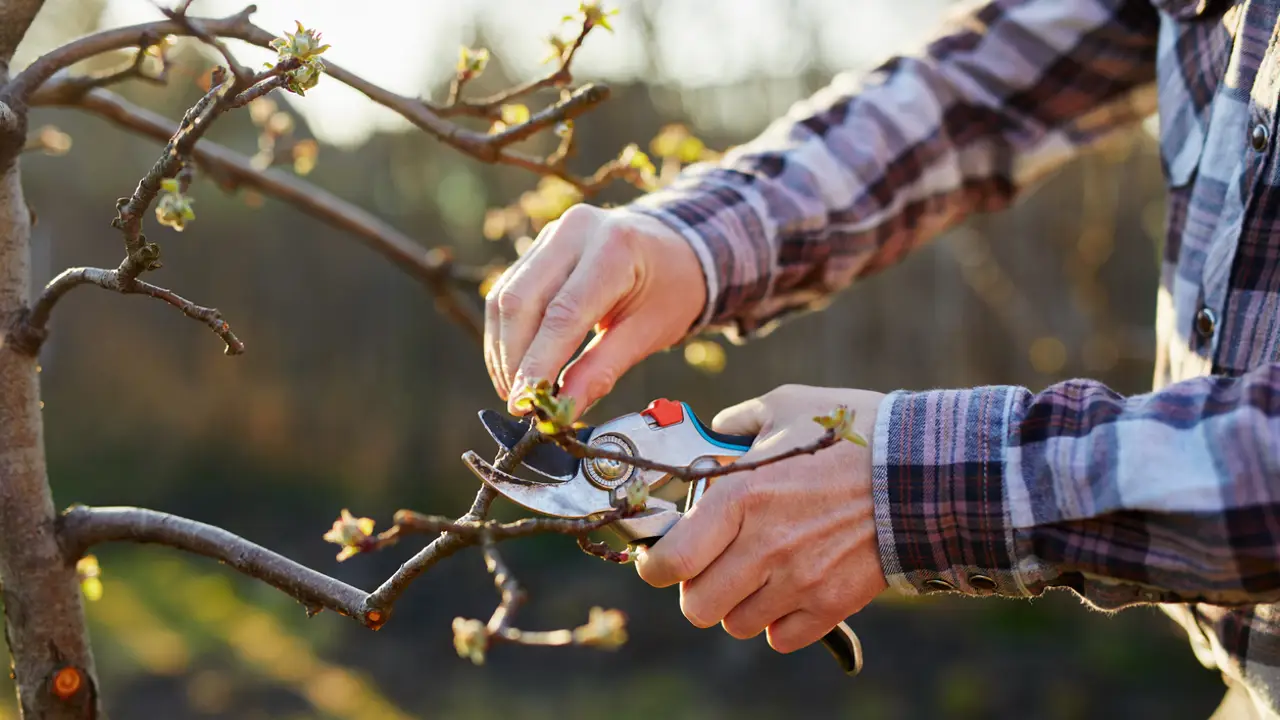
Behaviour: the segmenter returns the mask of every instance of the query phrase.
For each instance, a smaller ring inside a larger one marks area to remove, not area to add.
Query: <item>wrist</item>
[[[706,291],[703,309],[687,334],[691,337],[709,329],[721,330],[731,341],[740,342],[760,332],[763,319],[754,317],[753,311],[768,293],[774,267],[761,267],[753,258],[774,255],[769,248],[769,222],[763,200],[740,173],[708,166],[687,169],[680,179],[671,185],[642,196],[625,207],[630,210],[658,219],[679,234],[695,252],[702,270]]]

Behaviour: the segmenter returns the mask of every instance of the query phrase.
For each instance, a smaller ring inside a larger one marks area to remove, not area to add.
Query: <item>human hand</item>
[[[626,208],[606,209],[577,204],[543,229],[533,247],[504,273],[486,297],[484,348],[485,361],[494,387],[512,414],[524,414],[515,404],[523,388],[540,379],[554,382],[591,329],[598,330],[590,344],[564,372],[558,396],[574,398],[575,416],[609,392],[622,375],[645,357],[682,339],[703,310],[707,284],[693,249],[681,235],[660,221]]]
[[[680,582],[682,612],[692,624],[705,629],[719,622],[734,638],[749,639],[766,630],[770,647],[787,654],[821,639],[833,627],[862,608],[887,587],[879,556],[871,489],[871,451],[852,442],[840,442],[810,455],[798,456],[753,470],[720,477],[662,540],[637,555],[637,571],[643,580],[659,588]],[[813,417],[831,413],[838,404],[855,413],[854,430],[870,440],[882,393],[790,385],[724,410],[711,422],[714,430],[735,434],[759,434],[755,444],[739,461],[760,460],[815,441],[824,432]]]

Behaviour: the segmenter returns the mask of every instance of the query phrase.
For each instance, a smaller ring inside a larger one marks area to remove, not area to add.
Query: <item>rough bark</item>
[[[85,623],[81,594],[73,565],[64,560],[55,533],[55,513],[46,471],[40,394],[36,359],[9,346],[0,347],[0,579],[3,583],[5,628],[23,720],[99,717],[96,676]],[[22,191],[17,160],[0,156],[0,265],[0,320],[7,328],[24,309],[30,290],[29,215]]]

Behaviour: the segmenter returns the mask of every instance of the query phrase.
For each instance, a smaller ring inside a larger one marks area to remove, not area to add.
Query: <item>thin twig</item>
[[[203,28],[199,19],[188,17],[187,12],[192,0],[185,0],[175,9],[160,8],[162,13],[167,17],[183,26],[190,34],[218,51],[225,61],[236,80],[236,84],[240,87],[247,87],[252,84],[252,73],[233,56],[228,47],[213,34]]]
[[[401,510],[396,513],[394,520],[398,535],[411,534],[449,533],[479,540],[486,538],[503,540],[548,533],[571,535],[579,535],[600,529],[616,521],[633,515],[635,511],[622,506],[594,519],[559,518],[549,517],[525,518],[510,522],[502,522],[491,520],[452,520],[443,516],[427,515],[408,510]]]
[[[436,106],[428,104],[440,117],[467,116],[498,120],[502,114],[502,106],[544,88],[563,87],[572,82],[571,65],[578,50],[593,27],[584,22],[581,29],[573,42],[561,55],[559,64],[555,70],[543,76],[512,87],[485,98],[473,100],[460,99],[461,85],[451,86],[449,101],[445,105]]]
[[[483,326],[478,307],[462,296],[458,283],[473,284],[484,274],[475,269],[454,264],[446,252],[432,252],[378,217],[344,199],[294,175],[273,169],[258,169],[243,155],[206,139],[194,146],[190,156],[226,190],[248,187],[285,202],[330,225],[353,234],[431,290],[438,309],[457,323],[475,340],[481,340]],[[110,91],[98,89],[78,95],[59,78],[43,88],[34,101],[41,105],[79,108],[102,117],[118,126],[160,141],[167,141],[178,129],[171,121],[152,111],[128,102]]]
[[[128,278],[117,269],[78,267],[65,270],[49,282],[29,311],[22,316],[11,331],[10,340],[18,348],[31,355],[35,355],[47,334],[47,326],[53,307],[66,293],[79,286],[90,285],[125,294],[142,294],[161,300],[182,311],[184,315],[205,324],[225,342],[227,355],[236,355],[244,352],[245,347],[216,308],[200,306],[169,290],[134,278]]]
[[[615,551],[603,542],[592,541],[585,535],[580,535],[577,539],[578,546],[586,553],[610,562],[621,564],[629,563],[633,559],[629,551]]]
[[[142,217],[158,195],[164,180],[175,176],[191,153],[197,142],[220,115],[230,109],[237,107],[241,97],[248,96],[253,99],[260,86],[265,86],[264,93],[281,86],[280,76],[297,67],[300,62],[297,58],[288,58],[277,63],[271,68],[250,79],[248,88],[237,93],[238,80],[224,82],[215,71],[211,89],[187,111],[179,127],[149,171],[140,180],[131,197],[122,199],[117,208],[117,218],[112,222],[124,235],[127,255],[120,267],[121,274],[129,278],[135,278],[143,272],[153,268],[158,250],[153,244],[148,244],[142,232]]]
[[[469,544],[474,544],[474,540],[459,534],[445,531],[399,568],[393,575],[371,594],[367,604],[371,609],[384,610],[390,608],[416,578],[441,560],[450,556]],[[542,440],[536,429],[532,427],[509,452],[502,455],[495,463],[498,468],[510,473],[523,459],[524,454]],[[497,494],[487,485],[482,485],[469,511],[459,519],[459,523],[478,522],[485,519]]]
[[[730,463],[716,467],[695,470],[685,466],[674,466],[621,452],[611,451],[587,445],[575,437],[571,431],[549,436],[552,441],[578,458],[600,458],[618,460],[642,469],[664,472],[687,481],[709,478],[758,469],[796,456],[812,454],[840,442],[842,438],[832,431],[828,431],[812,442],[760,460]]]
[[[363,94],[371,100],[399,114],[440,141],[467,155],[482,161],[522,168],[540,175],[553,176],[572,184],[586,197],[594,195],[616,179],[637,183],[635,174],[610,162],[589,176],[579,176],[567,171],[562,161],[552,161],[512,150],[506,146],[533,133],[581,115],[608,98],[610,89],[602,84],[584,85],[569,98],[551,106],[526,122],[495,134],[473,131],[455,124],[421,100],[392,92],[333,63],[326,62],[325,74]],[[137,45],[142,38],[158,35],[192,36],[191,20],[195,21],[201,31],[215,37],[235,38],[268,49],[275,35],[252,24],[248,19],[254,8],[250,6],[244,11],[225,18],[188,19],[186,24],[171,20],[141,24],[102,31],[71,42],[36,59],[0,92],[0,101],[15,107],[31,102],[44,84],[60,71],[95,55]]]
[[[500,594],[501,600],[485,629],[492,635],[500,633],[509,628],[515,614],[527,599],[527,595],[498,553],[492,538],[485,536],[482,540],[482,547],[487,569],[493,575],[495,587]]]

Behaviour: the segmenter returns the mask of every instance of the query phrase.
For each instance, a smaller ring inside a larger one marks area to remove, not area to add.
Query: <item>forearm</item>
[[[799,104],[758,138],[729,152],[719,163],[691,166],[673,186],[642,198],[632,206],[655,215],[681,230],[699,253],[709,285],[709,300],[697,329],[712,325],[742,337],[758,331],[772,320],[813,306],[862,275],[897,262],[910,250],[973,213],[1005,207],[1026,188],[1100,138],[1151,113],[1156,14],[1145,0],[999,0],[977,5],[949,25],[921,52],[893,58],[865,77],[844,75],[815,97]]]
[[[1050,587],[1071,587],[1098,607],[1113,608],[1140,602],[1209,602],[1225,605],[1280,601],[1280,365],[1268,365],[1240,378],[1205,377],[1181,382],[1154,393],[1125,398],[1095,382],[1076,380],[1057,384],[1037,394],[1016,387],[892,394],[881,408],[874,440],[874,488],[883,565],[891,586],[908,593],[946,589],[945,583],[964,593],[1032,596]]]

